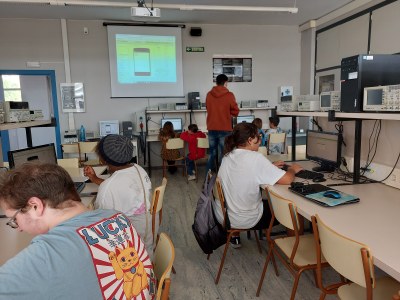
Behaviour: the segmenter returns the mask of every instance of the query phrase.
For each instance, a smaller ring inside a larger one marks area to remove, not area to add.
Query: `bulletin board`
[[[252,57],[250,56],[245,57],[241,56],[240,57],[234,56],[228,56],[224,55],[222,56],[213,56],[213,81],[216,82],[216,77],[220,74],[225,74],[228,78],[230,82],[252,82]]]

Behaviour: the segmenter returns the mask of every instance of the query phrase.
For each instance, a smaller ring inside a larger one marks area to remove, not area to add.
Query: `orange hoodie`
[[[207,118],[207,130],[228,131],[232,131],[232,124],[231,117],[239,115],[239,109],[234,96],[225,86],[214,86],[210,92],[209,91],[206,98]]]

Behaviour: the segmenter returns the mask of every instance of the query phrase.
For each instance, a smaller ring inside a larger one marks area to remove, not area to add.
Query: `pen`
[[[327,184],[327,186],[336,186],[349,185],[353,185],[353,183],[339,183],[337,184]]]

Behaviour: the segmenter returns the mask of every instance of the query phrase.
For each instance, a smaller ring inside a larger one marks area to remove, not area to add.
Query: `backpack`
[[[192,226],[193,233],[199,245],[205,254],[210,254],[219,247],[227,242],[227,232],[219,222],[215,218],[212,204],[213,198],[212,190],[217,176],[215,173],[209,181],[209,176],[206,177],[203,189],[198,200],[194,217],[194,223]]]

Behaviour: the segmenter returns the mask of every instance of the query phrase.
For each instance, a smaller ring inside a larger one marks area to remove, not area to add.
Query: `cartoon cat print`
[[[130,300],[140,294],[142,290],[146,289],[148,286],[148,281],[147,274],[145,270],[142,262],[139,258],[137,252],[135,248],[133,248],[132,243],[128,240],[128,248],[122,249],[116,247],[114,252],[111,251],[109,254],[109,259],[111,263],[115,273],[117,279],[123,279],[123,288],[126,298]]]

